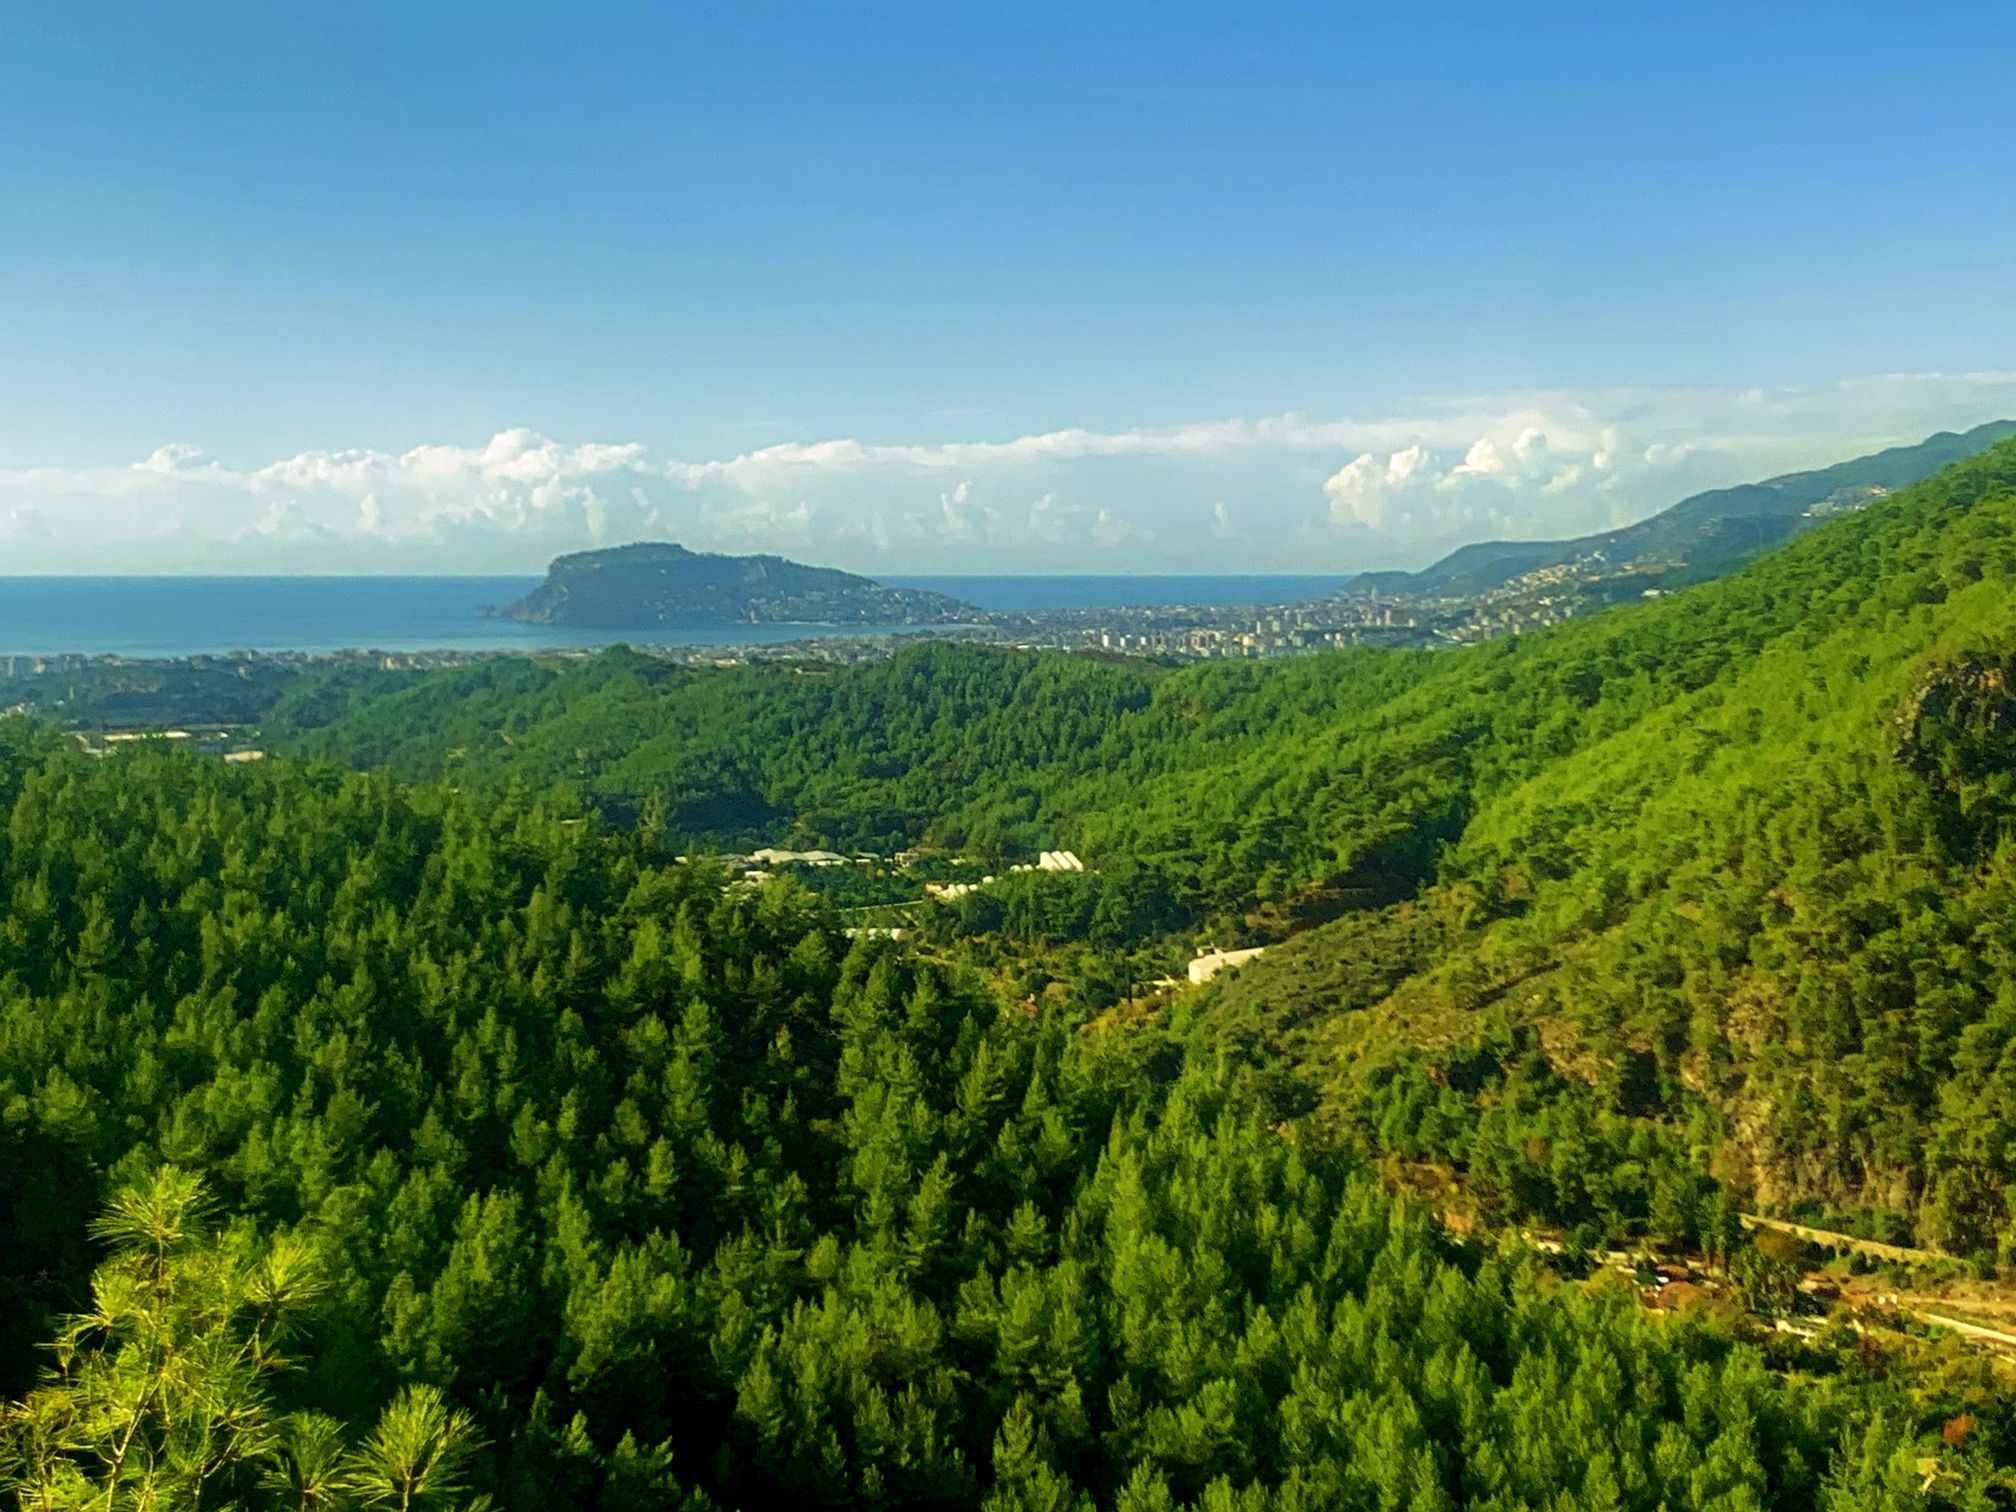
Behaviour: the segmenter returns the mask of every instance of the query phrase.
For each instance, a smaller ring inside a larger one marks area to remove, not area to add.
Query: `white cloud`
[[[1387,465],[1387,481],[1394,483],[1402,483],[1413,476],[1428,461],[1428,452],[1418,443],[1393,453],[1389,458]]]
[[[1463,461],[1452,470],[1451,478],[1471,476],[1483,477],[1506,472],[1507,464],[1499,454],[1495,441],[1488,436],[1479,438],[1471,445]]]
[[[1094,547],[1110,549],[1129,544],[1145,544],[1153,539],[1154,531],[1119,515],[1107,507],[1086,505],[1070,501],[1053,492],[1044,494],[1031,504],[1027,522],[1030,536],[1052,547]]]
[[[1102,547],[1117,547],[1133,541],[1149,539],[1151,533],[1105,508],[1100,508],[1090,528],[1090,540]]]
[[[846,438],[772,446],[727,459],[692,461],[660,456],[641,443],[569,443],[510,428],[477,445],[431,444],[396,453],[360,448],[319,450],[243,468],[176,441],[129,465],[0,471],[0,571],[534,571],[559,551],[636,539],[676,539],[699,549],[781,551],[867,571],[1350,569],[1419,564],[1466,540],[1489,536],[1543,537],[1610,528],[1700,490],[1827,462],[2016,412],[2016,374],[1886,376],[1803,390],[1630,390],[1467,396],[1420,402],[1383,419],[1313,418],[1300,413],[1113,431],[1067,428],[1003,440],[889,444]]]
[[[973,503],[971,480],[963,480],[952,489],[939,495],[939,516],[936,533],[947,542],[971,543],[989,539],[993,536],[994,523],[992,511]]]
[[[203,461],[204,454],[201,448],[187,443],[170,443],[159,448],[143,461],[134,464],[135,470],[165,474],[194,469]]]

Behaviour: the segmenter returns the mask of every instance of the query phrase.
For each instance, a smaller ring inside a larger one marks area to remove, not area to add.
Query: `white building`
[[[771,848],[763,848],[752,852],[750,860],[764,865],[797,864],[816,866],[830,866],[847,864],[847,858],[839,854],[826,850],[794,851]]]

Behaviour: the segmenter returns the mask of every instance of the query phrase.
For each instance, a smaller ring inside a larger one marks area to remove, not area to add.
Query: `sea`
[[[166,658],[240,652],[324,654],[342,651],[536,651],[631,642],[732,646],[779,643],[822,636],[930,633],[916,626],[752,625],[647,633],[542,626],[482,617],[483,608],[509,602],[538,586],[539,577],[442,576],[358,577],[43,577],[0,577],[0,655],[74,654]],[[1182,604],[1213,605],[1284,603],[1320,597],[1345,585],[1347,577],[1292,575],[1152,576],[974,576],[883,576],[889,585],[930,589],[992,611],[1088,610]]]

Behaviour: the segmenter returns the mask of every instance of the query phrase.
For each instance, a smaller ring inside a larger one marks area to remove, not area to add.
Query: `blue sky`
[[[1476,534],[1545,534],[1644,513],[1684,491],[2016,409],[2016,121],[2006,81],[2016,10],[1987,4],[1360,7],[1183,6],[198,4],[14,7],[0,28],[0,555],[18,570],[514,570],[590,540],[666,534],[725,549],[780,548],[867,569],[1348,568],[1414,561]],[[1368,455],[1391,497],[1363,509],[1339,476]],[[1485,441],[1504,465],[1462,470]]]

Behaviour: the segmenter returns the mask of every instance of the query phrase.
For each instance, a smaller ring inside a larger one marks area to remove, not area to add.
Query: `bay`
[[[515,599],[537,585],[539,577],[450,576],[326,577],[50,577],[0,577],[0,655],[78,654],[162,658],[246,651],[317,654],[345,651],[532,651],[603,646],[620,642],[734,646],[772,644],[821,636],[929,633],[919,627],[774,624],[639,632],[544,626],[481,617],[481,609]],[[1345,583],[1342,577],[1281,576],[891,576],[881,582],[937,590],[982,608],[1004,612],[1214,604],[1277,603],[1320,597]]]

